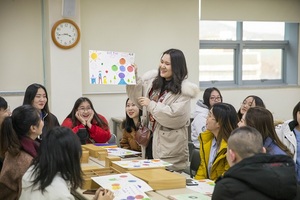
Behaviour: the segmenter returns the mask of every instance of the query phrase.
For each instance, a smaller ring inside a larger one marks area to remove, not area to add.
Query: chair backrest
[[[111,134],[111,137],[108,142],[110,144],[116,144],[116,135],[115,134]]]
[[[199,149],[195,148],[195,150],[194,148],[191,155],[190,166],[190,177],[193,178],[195,176],[200,165],[201,159],[200,161],[200,156]]]

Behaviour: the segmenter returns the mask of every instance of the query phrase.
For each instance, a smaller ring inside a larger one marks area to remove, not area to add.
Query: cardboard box
[[[142,170],[130,171],[131,174],[143,180],[148,184],[155,190],[173,189],[180,188],[185,188],[186,186],[186,178],[183,176],[177,173],[170,172],[166,170],[162,169],[148,169],[146,170]]]

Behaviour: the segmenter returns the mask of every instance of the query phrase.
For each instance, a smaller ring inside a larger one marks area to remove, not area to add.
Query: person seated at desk
[[[223,99],[221,93],[217,88],[213,87],[206,89],[203,94],[203,100],[198,100],[196,104],[195,113],[194,111],[193,118],[194,118],[191,124],[191,139],[195,147],[198,148],[200,146],[198,138],[200,133],[204,132],[206,129],[206,121],[208,113],[212,106],[216,103],[223,102]]]
[[[27,87],[25,92],[23,101],[23,105],[27,105],[25,104],[31,105],[40,111],[40,113],[41,117],[44,122],[44,125],[42,135],[37,139],[42,139],[43,135],[47,133],[50,129],[56,126],[60,126],[60,125],[57,118],[54,114],[50,112],[49,105],[48,107],[49,101],[48,94],[46,89],[43,85],[35,83],[33,83]]]
[[[223,103],[215,103],[212,107],[208,115],[206,125],[207,130],[199,135],[200,147],[200,156],[201,162],[199,168],[195,177],[196,180],[203,179],[208,179],[215,180],[226,171],[228,170],[229,166],[226,159],[227,145],[227,141],[229,137],[231,132],[237,127],[238,119],[235,109],[231,104]]]
[[[71,112],[63,122],[62,126],[70,128],[81,138],[82,144],[89,143],[106,143],[110,139],[111,135],[108,125],[108,123],[104,116],[97,114],[90,99],[86,97],[79,97],[76,101]]]
[[[20,106],[13,110],[12,115],[5,118],[1,125],[0,140],[0,153],[1,157],[4,157],[3,167],[0,174],[0,199],[18,199],[21,193],[21,181],[22,177],[26,171],[29,167],[34,157],[36,157],[39,146],[39,142],[35,139],[42,134],[44,123],[40,116],[40,113],[37,109],[30,105],[24,105]]]
[[[125,107],[126,118],[122,123],[123,136],[121,141],[120,142],[120,147],[126,149],[128,149],[136,151],[141,151],[141,146],[136,142],[135,137],[135,133],[138,128],[140,121],[140,117],[142,113],[142,111],[128,98],[127,98]]]
[[[66,199],[73,200],[75,199],[70,192],[69,188],[75,190],[83,184],[83,180],[80,161],[82,150],[79,139],[74,135],[71,129],[64,127],[55,127],[47,133],[41,143],[39,152],[29,169],[27,170],[22,179],[22,190],[20,200],[37,199],[41,200],[45,199]],[[98,191],[100,197],[99,200],[104,199],[113,199],[114,195],[111,191],[106,190],[104,195],[103,191]]]
[[[227,155],[227,159],[230,166],[229,170],[221,177],[217,179],[212,198],[212,200],[233,200],[251,200],[255,199],[264,200],[274,200],[278,199],[293,200],[300,199],[300,193],[295,174],[295,164],[292,158],[286,155],[275,155],[265,154],[266,150],[263,146],[263,139],[261,134],[254,127],[244,126],[234,130],[228,140]]]

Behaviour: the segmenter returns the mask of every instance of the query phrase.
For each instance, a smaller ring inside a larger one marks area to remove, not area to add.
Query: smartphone
[[[189,186],[197,186],[198,184],[199,183],[195,180],[191,179],[186,179],[186,185]]]

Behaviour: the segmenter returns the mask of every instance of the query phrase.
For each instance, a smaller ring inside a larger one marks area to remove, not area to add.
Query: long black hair
[[[221,102],[223,102],[223,98],[220,91],[215,87],[212,87],[208,88],[204,91],[203,96],[203,102],[209,109],[213,106],[211,105],[210,104],[210,98],[211,94],[213,91],[217,91],[218,92],[220,96]]]
[[[160,70],[158,67],[158,74],[152,84],[153,84],[153,89],[156,90],[160,90],[164,87],[166,87],[165,90],[167,90],[175,94],[177,94],[181,93],[181,85],[183,80],[187,78],[188,74],[187,66],[186,62],[185,57],[182,51],[177,49],[170,49],[166,51],[165,51],[162,56],[166,54],[170,54],[172,73],[172,78],[169,83],[170,84],[166,84],[167,82],[164,78],[160,76]]]
[[[32,83],[34,84],[29,85],[26,90],[25,93],[23,101],[23,105],[27,104],[32,105],[35,97],[37,93],[39,88],[43,89],[46,95],[47,101],[45,104],[44,108],[41,110],[42,114],[48,114],[48,117],[45,118],[44,121],[47,122],[48,127],[49,129],[55,126],[57,124],[55,124],[56,119],[54,119],[50,113],[51,113],[49,109],[48,102],[49,101],[48,94],[46,89],[43,85],[36,83]]]
[[[41,120],[39,111],[37,109],[30,105],[24,105],[18,107],[14,109],[11,116],[6,117],[3,121],[1,126],[0,139],[0,156],[3,157],[6,151],[13,155],[18,155],[21,149],[21,145],[20,141],[21,137],[27,136],[29,132],[31,126],[39,126],[39,124]]]
[[[133,119],[128,116],[127,112],[125,112],[126,114],[126,118],[127,119],[123,120],[121,128],[126,130],[126,132],[131,133],[133,128],[135,130],[139,129],[138,128],[138,126],[137,128],[134,122]],[[140,120],[140,116],[142,116],[142,111],[143,110],[139,109],[139,122]],[[125,104],[125,108],[127,105],[127,103],[129,99],[128,97]]]
[[[75,189],[82,186],[83,182],[80,160],[82,153],[81,144],[78,137],[73,133],[71,129],[64,127],[53,127],[45,136],[40,145],[37,157],[33,161],[33,185],[38,185],[38,189],[42,191],[42,193],[45,192],[47,186],[49,186],[52,182],[58,172],[64,180],[69,182],[72,188]]]

